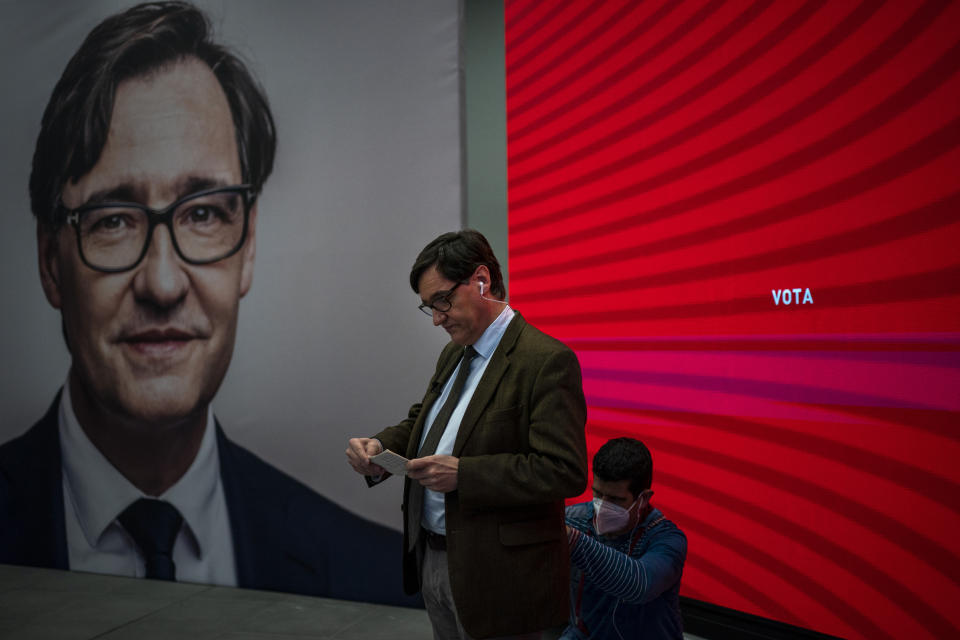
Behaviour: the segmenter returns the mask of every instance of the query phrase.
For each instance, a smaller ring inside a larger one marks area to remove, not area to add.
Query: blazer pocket
[[[503,453],[525,453],[528,448],[528,426],[523,417],[523,406],[515,406],[510,408],[500,409],[490,409],[485,412],[465,442],[461,455],[485,455]]]
[[[522,405],[499,409],[492,409],[487,412],[483,419],[484,425],[494,425],[498,424],[511,425],[518,423],[522,415]]]
[[[515,546],[557,541],[563,536],[563,527],[560,520],[554,517],[540,519],[505,523],[499,524],[499,535],[501,543],[506,546]]]

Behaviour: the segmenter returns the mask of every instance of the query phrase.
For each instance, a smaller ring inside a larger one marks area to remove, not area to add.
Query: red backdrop
[[[960,635],[960,206],[960,3],[943,1],[568,1],[507,0],[505,14],[511,301],[531,322],[574,347],[580,357],[589,407],[589,455],[611,436],[636,435],[653,451],[655,502],[690,538],[682,595],[848,638],[946,638]]]

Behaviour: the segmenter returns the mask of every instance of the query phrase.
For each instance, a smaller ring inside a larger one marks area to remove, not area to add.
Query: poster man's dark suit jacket
[[[216,433],[222,479],[233,538],[238,583],[241,587],[283,591],[319,596],[395,604],[415,605],[417,601],[403,594],[395,548],[401,541],[398,533],[351,514],[226,438],[218,423]],[[59,395],[44,417],[26,433],[0,447],[0,563],[68,569],[58,425]]]
[[[460,620],[469,635],[479,638],[535,631],[564,623],[569,615],[569,559],[564,524],[564,498],[581,494],[587,483],[585,433],[586,410],[579,364],[574,353],[566,346],[531,326],[516,312],[493,355],[467,407],[451,454],[459,458],[458,489],[445,495],[447,550],[451,585]],[[415,458],[425,417],[462,355],[463,347],[450,342],[442,352],[423,401],[412,407],[406,420],[377,434],[384,447]],[[408,532],[404,535],[404,584],[409,593],[420,589],[415,554],[406,552]],[[411,482],[405,478],[404,510]]]

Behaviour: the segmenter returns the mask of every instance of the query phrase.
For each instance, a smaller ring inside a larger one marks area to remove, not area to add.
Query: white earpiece
[[[485,284],[482,280],[478,282],[480,295],[481,299],[500,304],[505,305],[509,304],[506,301],[498,300],[484,296]]]

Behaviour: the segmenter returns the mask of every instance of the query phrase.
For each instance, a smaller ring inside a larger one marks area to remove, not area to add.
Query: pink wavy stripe
[[[856,404],[847,398],[856,396],[875,406],[921,407],[960,412],[960,354],[942,354],[943,366],[929,366],[896,362],[861,361],[853,359],[826,358],[819,359],[810,354],[803,358],[794,358],[774,352],[759,354],[683,352],[654,352],[650,353],[589,351],[578,354],[585,378],[597,378],[599,382],[644,383],[662,376],[664,383],[680,390],[707,387],[741,395],[791,402],[829,403],[838,400],[843,404]]]

